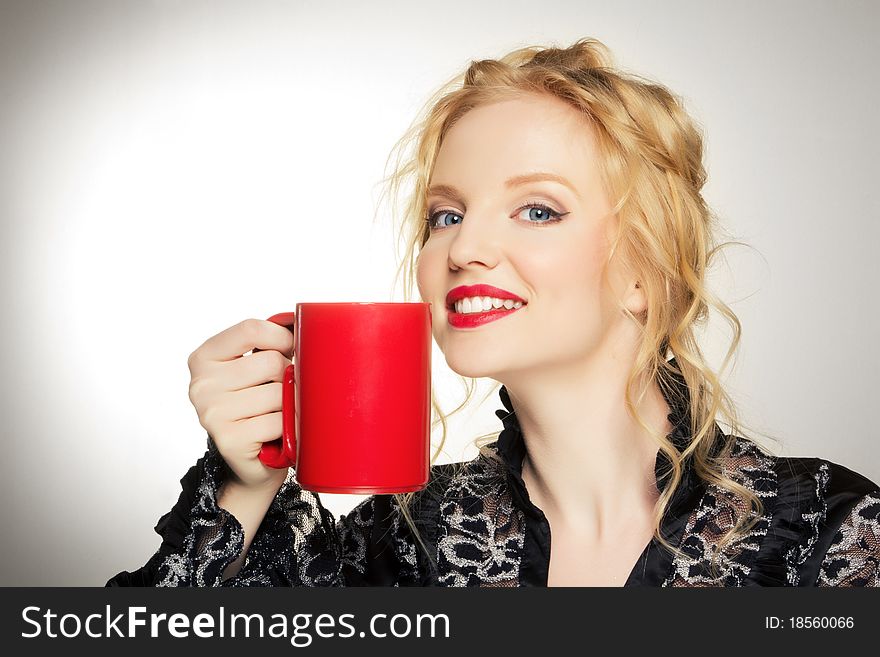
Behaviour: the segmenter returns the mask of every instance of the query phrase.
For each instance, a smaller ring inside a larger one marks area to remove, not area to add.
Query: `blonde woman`
[[[406,242],[406,299],[415,278],[422,301],[432,303],[434,336],[452,370],[465,377],[489,377],[500,384],[502,432],[478,441],[479,455],[467,463],[433,465],[430,485],[416,494],[372,496],[336,521],[315,495],[298,487],[294,471],[269,470],[256,458],[262,443],[281,435],[281,375],[296,353],[291,332],[267,321],[247,320],[207,340],[190,356],[190,397],[208,434],[208,453],[183,477],[181,499],[155,526],[164,541],[145,567],[116,575],[107,585],[206,586],[414,586],[880,586],[880,491],[874,481],[824,459],[775,457],[744,436],[733,404],[704,358],[694,335],[713,305],[735,328],[725,366],[739,341],[739,320],[705,285],[707,269],[717,249],[715,219],[700,193],[705,181],[702,135],[676,96],[663,86],[614,69],[607,48],[585,38],[566,48],[522,48],[496,60],[476,61],[439,91],[398,146],[413,146],[388,179],[395,198],[409,182],[400,227]],[[435,402],[436,419],[446,436],[446,416]],[[725,434],[715,420],[721,415],[732,430]]]

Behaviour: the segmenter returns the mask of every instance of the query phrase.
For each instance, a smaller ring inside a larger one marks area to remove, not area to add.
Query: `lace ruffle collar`
[[[499,397],[504,408],[495,411],[496,416],[502,421],[503,429],[499,436],[495,449],[505,462],[509,481],[512,487],[515,500],[527,511],[533,514],[537,511],[530,501],[522,476],[522,465],[526,450],[522,430],[508,392],[505,386],[500,386]],[[668,436],[679,451],[683,451],[690,443],[689,389],[683,377],[676,373],[671,376],[670,386],[659,385],[670,409],[667,417],[673,429]],[[658,490],[663,491],[671,476],[671,463],[663,451],[658,449],[655,465],[655,474]],[[675,497],[676,501],[683,498],[694,485],[695,478],[691,465],[691,459],[687,458],[683,463],[683,478]],[[677,365],[673,359],[669,362],[677,370]]]

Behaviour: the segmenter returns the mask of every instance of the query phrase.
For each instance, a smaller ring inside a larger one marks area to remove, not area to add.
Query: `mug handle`
[[[294,364],[286,366],[282,381],[282,397],[283,431],[281,438],[263,443],[259,454],[259,460],[268,467],[280,469],[296,466],[297,448],[295,429],[295,385]],[[289,312],[272,315],[267,320],[293,330],[295,321],[295,313]],[[263,350],[254,348],[251,353],[256,353]]]

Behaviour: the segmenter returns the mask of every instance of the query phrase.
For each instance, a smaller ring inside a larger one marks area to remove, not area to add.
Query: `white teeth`
[[[523,305],[522,302],[509,299],[504,300],[490,297],[475,297],[458,300],[454,305],[454,308],[457,313],[475,313],[484,312],[503,307],[506,309],[519,308]]]

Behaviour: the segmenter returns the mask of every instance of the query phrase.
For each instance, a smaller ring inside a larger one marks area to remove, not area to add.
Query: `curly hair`
[[[619,222],[602,277],[614,257],[621,257],[632,267],[648,300],[646,311],[635,317],[618,298],[619,308],[639,327],[641,339],[626,390],[626,402],[635,420],[652,435],[672,466],[668,483],[655,505],[654,537],[670,551],[679,552],[659,531],[663,515],[682,478],[684,459],[691,458],[696,476],[729,492],[743,512],[714,548],[713,564],[724,548],[749,530],[764,511],[760,498],[738,482],[735,471],[724,466],[737,435],[746,435],[734,404],[719,380],[738,346],[742,327],[735,313],[706,287],[707,268],[723,246],[742,242],[716,242],[721,224],[700,193],[708,177],[703,163],[704,139],[700,128],[684,108],[684,101],[663,85],[615,67],[609,49],[600,41],[584,37],[566,48],[533,46],[516,49],[498,59],[478,59],[439,88],[391,151],[385,167],[397,153],[392,173],[382,180],[391,199],[398,246],[405,247],[392,288],[404,273],[404,298],[411,301],[418,251],[428,241],[427,190],[435,160],[448,130],[471,109],[500,100],[531,95],[548,96],[562,100],[588,120],[598,139],[600,176]],[[690,444],[680,452],[669,438],[653,431],[634,410],[652,381],[675,393],[669,382],[673,376],[683,377],[689,390]],[[709,367],[697,341],[697,331],[708,322],[710,306],[716,308],[732,327],[733,338],[718,374]],[[476,379],[461,377],[466,391],[465,400],[450,413],[444,413],[432,391],[432,428],[442,424],[442,437],[431,461],[435,462],[447,438],[447,418],[466,407],[474,392]],[[395,496],[419,543],[425,548],[408,511],[414,493]],[[496,455],[485,447],[500,435],[496,432],[473,439],[480,453],[491,459]],[[715,430],[718,415],[726,419],[729,435]]]

